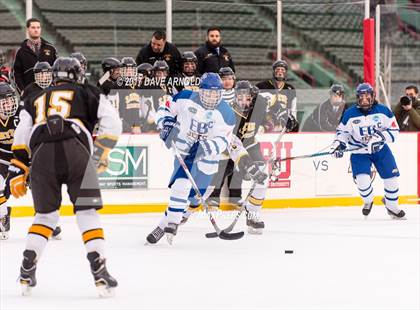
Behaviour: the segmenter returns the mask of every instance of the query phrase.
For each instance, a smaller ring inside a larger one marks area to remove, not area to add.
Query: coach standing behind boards
[[[136,58],[137,65],[144,63],[148,63],[152,65],[158,60],[164,60],[168,64],[170,73],[172,76],[180,71],[181,55],[179,51],[175,45],[171,43],[166,41],[166,32],[158,30],[153,33],[151,41],[140,50]]]
[[[23,89],[32,82],[34,82],[33,66],[38,62],[47,62],[52,66],[57,57],[57,53],[55,48],[52,44],[41,38],[41,25],[39,20],[35,18],[30,18],[26,23],[28,39],[25,39],[16,53],[15,60],[13,66],[13,74],[16,86],[21,94]]]
[[[225,67],[230,67],[234,72],[235,70],[232,58],[230,54],[225,47],[221,46],[221,29],[218,27],[210,27],[207,31],[207,39],[205,44],[199,48],[194,52],[198,60],[198,73],[203,74],[206,72],[213,72],[218,73],[220,68]]]

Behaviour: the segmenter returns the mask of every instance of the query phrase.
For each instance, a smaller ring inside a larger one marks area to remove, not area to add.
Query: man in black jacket
[[[330,98],[326,101],[317,106],[311,114],[306,120],[301,131],[308,132],[335,132],[337,127],[340,123],[341,117],[347,107],[344,99],[345,91],[343,85],[339,84],[333,84],[330,89]]]
[[[13,66],[13,74],[16,85],[20,94],[28,84],[34,81],[34,74],[33,70],[34,66],[37,62],[47,62],[52,66],[57,57],[57,53],[55,48],[52,44],[41,38],[41,25],[39,20],[35,18],[27,19],[26,25],[27,29],[28,39],[24,40],[16,54]]]
[[[166,41],[166,32],[158,30],[153,33],[151,41],[140,50],[136,58],[136,63],[139,65],[143,63],[149,63],[152,65],[159,60],[164,60],[168,64],[171,76],[177,73],[180,71],[181,55],[179,51],[175,45]]]
[[[197,57],[198,61],[198,73],[203,74],[206,72],[213,72],[218,73],[221,67],[230,67],[235,72],[233,61],[231,56],[227,49],[221,45],[221,29],[217,27],[210,27],[207,31],[207,39],[205,44],[199,48],[194,52]]]

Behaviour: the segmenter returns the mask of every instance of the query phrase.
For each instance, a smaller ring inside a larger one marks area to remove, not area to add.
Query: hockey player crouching
[[[331,152],[334,157],[339,158],[343,157],[343,152],[347,149],[347,145],[352,149],[350,158],[352,171],[358,188],[359,193],[364,202],[362,211],[363,215],[367,217],[372,209],[374,196],[370,175],[372,163],[375,166],[380,176],[384,180],[385,202],[385,206],[388,214],[394,219],[403,219],[406,213],[398,208],[398,181],[399,171],[393,155],[387,144],[394,142],[399,132],[398,125],[394,115],[390,109],[385,106],[380,104],[375,100],[374,91],[371,85],[367,83],[363,83],[358,86],[356,90],[357,104],[346,110],[340,123],[337,128],[336,136],[331,148]]]
[[[227,150],[235,123],[235,117],[232,110],[226,101],[221,99],[222,85],[220,77],[215,73],[207,73],[202,76],[198,92],[193,92],[189,90],[183,90],[172,99],[158,109],[156,120],[157,125],[161,129],[160,136],[165,144],[169,149],[174,141],[179,152],[183,154],[183,158],[197,185],[202,195],[210,184],[212,176],[218,170],[219,155]],[[181,221],[184,210],[188,207],[188,199],[192,185],[177,159],[175,159],[173,173],[169,182],[170,194],[169,205],[160,223],[147,237],[148,243],[156,243],[166,232],[169,244],[171,243]]]
[[[97,210],[102,208],[102,203],[96,168],[100,173],[107,165],[106,157],[110,150],[114,146],[121,131],[121,122],[116,111],[104,95],[96,96],[85,86],[78,83],[81,72],[79,60],[72,58],[58,58],[53,65],[53,86],[46,89],[36,96],[24,101],[24,109],[20,114],[20,122],[15,132],[15,137],[12,149],[14,157],[11,161],[6,181],[5,196],[12,194],[16,199],[26,194],[26,181],[29,175],[29,163],[31,167],[31,186],[36,214],[28,233],[19,278],[23,295],[28,295],[37,282],[35,276],[37,265],[59,219],[59,210],[61,202],[61,189],[63,184],[67,185],[68,193],[73,204],[77,222],[82,235],[95,284],[101,297],[111,296],[118,282],[107,272],[104,254],[105,247],[104,234]],[[99,124],[98,135],[94,145],[92,139],[92,132],[97,121]]]

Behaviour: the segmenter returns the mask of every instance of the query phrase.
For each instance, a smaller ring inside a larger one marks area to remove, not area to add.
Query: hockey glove
[[[95,164],[97,169],[97,173],[101,173],[105,172],[109,163],[108,160],[108,156],[110,152],[117,142],[117,139],[115,139],[107,137],[98,137],[95,141],[93,150],[93,154],[92,158],[94,163]]]
[[[22,197],[26,194],[27,190],[27,186],[26,181],[29,175],[29,168],[24,164],[20,161],[16,159],[13,159],[9,162],[11,163],[8,169],[8,174],[5,181],[5,185],[4,194],[7,199],[9,198],[11,194],[16,198]]]
[[[160,132],[160,137],[164,142],[167,148],[170,149],[172,141],[178,136],[180,130],[179,129],[176,125],[176,119],[172,117],[165,117],[165,118],[162,122],[162,128]]]
[[[244,172],[255,182],[259,184],[263,184],[264,182],[268,177],[268,175],[262,171],[261,170],[261,162],[253,162],[249,156],[250,155],[246,155],[241,157],[238,164],[240,171]]]
[[[345,143],[338,140],[335,140],[331,146],[330,148],[330,152],[333,157],[338,158],[342,158],[346,149],[347,148]]]
[[[384,136],[380,131],[376,131],[370,138],[367,144],[369,150],[372,154],[377,152],[381,150],[386,141]]]

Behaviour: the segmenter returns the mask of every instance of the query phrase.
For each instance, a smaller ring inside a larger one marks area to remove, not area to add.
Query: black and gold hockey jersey
[[[0,159],[8,161],[13,158],[13,154],[11,149],[14,140],[14,136],[15,130],[18,125],[19,121],[19,114],[22,108],[23,107],[19,106],[14,116],[9,117],[5,119],[0,118]]]
[[[118,113],[111,105],[104,95],[94,91],[90,87],[74,83],[63,83],[56,86],[52,86],[45,89],[36,96],[28,98],[24,101],[24,109],[20,115],[20,122],[15,134],[15,138],[12,149],[15,156],[22,161],[28,162],[30,154],[38,144],[67,139],[75,137],[79,139],[86,147],[91,152],[93,148],[92,132],[96,124],[99,120],[98,139],[102,136],[112,137],[116,137],[120,134],[121,128],[121,123],[118,117]],[[62,117],[53,119],[57,115]],[[61,118],[63,124],[60,126]]]

